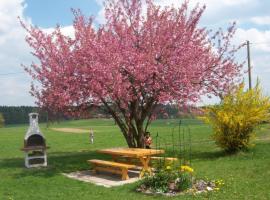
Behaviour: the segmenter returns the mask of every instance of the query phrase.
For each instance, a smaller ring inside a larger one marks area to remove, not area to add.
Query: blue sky
[[[71,24],[73,20],[73,15],[70,8],[78,9],[79,8],[84,14],[88,15],[92,15],[96,16],[101,7],[96,1],[92,0],[26,0],[25,3],[27,5],[24,14],[27,16],[31,17],[33,23],[37,25],[46,28],[54,27],[57,23],[63,26],[67,26]]]
[[[60,24],[64,33],[71,36],[73,32],[72,23],[73,17],[70,8],[81,9],[84,14],[96,16],[96,24],[104,22],[104,10],[102,4],[102,0],[0,0],[0,92],[1,96],[0,101],[0,105],[34,105],[35,99],[29,94],[31,79],[23,70],[21,64],[27,65],[36,60],[30,55],[31,50],[24,40],[26,34],[18,22],[18,15],[25,21],[30,24],[36,25],[47,31],[51,31],[56,24]],[[190,0],[190,5],[194,6],[198,1],[201,5],[205,4],[207,8],[201,20],[200,25],[216,30],[220,27],[225,27],[233,21],[237,21],[237,31],[233,42],[236,44],[244,43],[247,39],[251,41],[252,70],[253,80],[258,77],[261,81],[266,94],[270,95],[270,25],[270,0]],[[171,5],[177,7],[185,0],[155,0],[156,3],[162,6]],[[246,58],[246,49],[243,48],[237,55],[237,59],[244,62]],[[216,100],[203,100],[202,104],[207,103],[216,102]],[[247,81],[247,75],[243,76]]]

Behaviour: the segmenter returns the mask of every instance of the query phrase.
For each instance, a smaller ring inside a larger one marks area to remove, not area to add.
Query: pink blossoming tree
[[[40,83],[32,86],[32,93],[38,100],[38,105],[55,112],[62,111],[75,113],[75,108],[82,110],[94,104],[99,105],[104,105],[119,127],[125,138],[129,147],[143,147],[143,134],[147,129],[153,117],[154,110],[162,103],[174,103],[180,105],[196,102],[202,95],[211,94],[222,96],[227,90],[229,86],[237,80],[242,66],[235,62],[234,56],[239,47],[233,47],[230,43],[235,31],[234,24],[225,32],[221,30],[214,32],[198,26],[199,20],[205,8],[197,6],[189,12],[187,1],[178,9],[171,7],[162,8],[154,4],[152,0],[106,0],[105,5],[105,23],[95,28],[93,24],[93,17],[87,18],[78,11],[74,11],[75,17],[73,26],[75,31],[74,38],[63,35],[58,26],[53,33],[48,34],[36,27],[27,27],[22,23],[28,34],[26,39],[30,46],[34,49],[33,53],[41,62],[26,68],[33,78]]]

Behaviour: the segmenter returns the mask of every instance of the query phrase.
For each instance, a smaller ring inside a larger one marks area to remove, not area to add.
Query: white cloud
[[[258,17],[253,17],[251,18],[251,22],[252,22],[258,25],[270,25],[270,16],[256,16]]]
[[[28,78],[28,81],[22,80],[19,76],[22,76],[18,74],[18,76],[7,77],[4,77],[0,76],[0,88],[1,94],[0,105],[10,105],[14,106],[25,105],[34,105],[32,96],[31,96],[29,92],[30,84],[29,86],[30,78]]]
[[[266,94],[270,95],[270,83],[269,79],[270,75],[270,59],[269,55],[270,51],[270,30],[268,30],[264,31],[253,28],[248,29],[244,29],[238,28],[234,40],[234,44],[239,44],[249,39],[250,43],[251,62],[252,68],[252,78],[253,86],[255,83],[258,77],[261,82],[261,84],[263,89]],[[242,61],[246,60],[247,55],[247,51],[246,46],[239,51],[238,55],[238,59]],[[244,75],[246,83],[248,81],[247,74],[245,76]],[[245,66],[245,69],[247,69],[247,66]]]
[[[60,27],[60,29],[61,33],[72,38],[76,37],[75,36],[75,31],[73,26],[71,24],[70,26]],[[49,34],[53,32],[55,29],[56,28],[42,28],[43,31]]]
[[[269,52],[270,54],[270,30],[266,30],[264,31],[253,28],[247,29],[238,28],[235,35],[234,42],[239,44],[244,42],[247,40],[249,40],[253,51],[256,51],[256,53]]]
[[[105,11],[104,6],[103,4],[104,0],[95,0],[95,1],[101,8],[98,13],[96,17],[95,15],[95,21],[97,24],[98,27],[98,24],[104,24],[105,22]]]
[[[96,15],[96,19],[97,23],[102,24],[106,23],[105,22],[105,10],[103,6],[102,9],[99,11],[97,17]]]
[[[246,19],[249,16],[253,14],[255,9],[260,5],[260,0],[190,0],[189,5],[190,8],[194,8],[198,4],[201,6],[206,5],[206,10],[202,18],[202,24],[205,25],[224,26],[222,25],[227,24],[232,21],[237,21]],[[154,0],[155,3],[161,6],[169,6],[173,5],[175,7],[180,7],[185,0]],[[105,14],[103,4],[103,0],[94,0],[102,7],[98,14],[97,18],[97,22],[104,23],[105,19],[104,14]]]
[[[19,23],[18,16],[24,19],[26,23],[31,23],[30,19],[23,16],[23,11],[25,7],[23,4],[23,0],[1,0],[0,3],[0,74],[4,74],[18,72],[23,72],[23,68],[21,67],[21,63],[28,64],[32,61],[31,60],[30,49],[24,40],[25,36],[25,32]],[[0,90],[1,96],[0,101],[0,105],[33,105],[33,100],[29,93],[30,85],[30,80],[26,73],[22,73],[18,74],[0,75]]]
[[[94,0],[96,1],[98,5],[103,6],[103,4],[104,0]]]
[[[233,6],[238,5],[245,5],[252,2],[253,1],[255,0],[236,0],[238,1],[234,0],[221,0],[223,1],[218,1],[221,2],[225,5]],[[217,2],[216,0],[215,2]],[[213,0],[212,1],[213,3]]]
[[[24,10],[27,6],[24,2],[24,0],[1,0],[0,3],[0,92],[1,96],[0,101],[0,105],[34,105],[35,99],[29,94],[30,86],[31,79],[27,73],[23,73],[23,68],[20,64],[29,65],[33,60],[37,60],[30,54],[31,50],[25,40],[26,32],[21,26],[18,17],[28,24],[31,24],[31,19],[24,16]],[[69,36],[74,37],[74,30],[72,26],[69,26],[61,28],[62,33]],[[48,29],[42,29],[48,32],[52,31],[53,27]],[[21,72],[17,74],[8,74],[16,72]]]
[[[226,6],[234,6],[245,5],[248,3],[254,2],[254,0],[217,0],[190,0],[191,5],[193,6],[199,3],[202,5],[207,5],[210,7],[216,8],[220,8]],[[155,2],[161,5],[172,5],[172,4],[176,6],[180,6],[184,1],[185,0],[156,0]]]

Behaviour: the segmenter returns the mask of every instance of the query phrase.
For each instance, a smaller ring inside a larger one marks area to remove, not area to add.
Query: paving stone
[[[86,170],[88,171],[80,171],[69,173],[63,173],[64,176],[81,181],[92,183],[96,185],[103,186],[108,188],[112,187],[119,186],[131,183],[133,183],[139,180],[139,171],[134,171],[129,170],[129,179],[127,180],[122,180],[120,175],[116,175],[109,173],[105,172],[101,172],[96,174],[91,170]]]

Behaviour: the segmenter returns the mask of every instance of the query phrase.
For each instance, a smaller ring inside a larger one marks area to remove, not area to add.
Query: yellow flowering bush
[[[244,89],[244,84],[242,84],[238,87],[230,92],[223,100],[221,104],[206,108],[206,115],[202,118],[213,127],[214,133],[213,137],[218,145],[227,151],[233,152],[249,147],[251,143],[251,140],[256,136],[254,131],[257,125],[258,125],[262,122],[269,121],[270,117],[270,100],[268,96],[264,96],[258,82],[253,89],[246,91]]]

